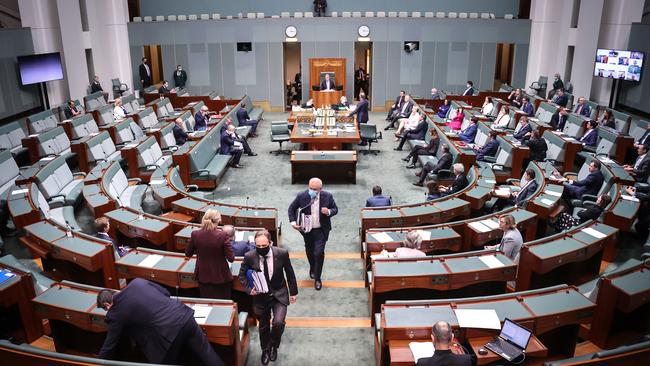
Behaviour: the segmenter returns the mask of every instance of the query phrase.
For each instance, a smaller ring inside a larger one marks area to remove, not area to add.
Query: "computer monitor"
[[[510,320],[506,318],[503,325],[500,335],[500,337],[510,342],[524,350],[526,349],[532,334],[529,330]]]

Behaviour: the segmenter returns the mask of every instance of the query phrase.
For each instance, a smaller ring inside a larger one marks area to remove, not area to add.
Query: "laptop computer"
[[[506,318],[503,325],[499,336],[494,339],[485,345],[485,347],[508,361],[511,361],[521,356],[527,347],[532,334],[531,331],[512,321]]]

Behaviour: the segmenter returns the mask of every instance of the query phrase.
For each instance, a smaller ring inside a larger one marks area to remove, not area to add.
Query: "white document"
[[[213,307],[208,305],[202,304],[195,304],[191,306],[190,306],[194,311],[194,317],[196,322],[200,325],[204,325],[206,322],[213,308]]]
[[[487,266],[491,269],[497,268],[504,267],[504,264],[494,255],[486,255],[484,256],[480,256],[479,259]]]
[[[561,197],[562,194],[559,192],[552,191],[548,190],[545,190],[544,193],[548,195],[559,197]]]
[[[392,240],[391,236],[388,234],[384,232],[379,232],[381,233],[373,233],[372,235],[378,242],[382,243],[391,242]]]
[[[639,199],[635,197],[628,195],[621,195],[621,197],[622,199],[636,202],[639,202]]]
[[[157,179],[155,180],[150,180],[149,185],[162,185],[164,182],[165,181],[161,179]]]
[[[429,241],[431,238],[431,232],[426,230],[419,230],[417,231],[421,238],[425,241]]]
[[[499,196],[507,196],[511,193],[509,188],[500,188],[495,190],[495,194]]]
[[[152,255],[148,255],[145,259],[140,262],[138,266],[143,267],[149,268],[153,268],[163,257],[162,255],[154,254],[150,254]]]
[[[425,358],[432,357],[435,351],[434,346],[432,342],[409,342],[409,346],[414,358],[416,364],[420,358]]]
[[[477,231],[481,233],[488,232],[492,230],[481,222],[472,222],[468,224],[468,226]]]
[[[235,234],[235,241],[242,241],[244,238],[244,234],[246,234],[242,231],[236,231]]]
[[[28,192],[28,189],[18,189],[20,190],[16,190],[12,191],[12,195],[18,195],[23,194]]]
[[[546,205],[551,206],[555,204],[555,202],[549,199],[543,198],[541,199],[541,203],[542,203]]]
[[[495,230],[499,228],[499,223],[490,219],[486,219],[481,221],[482,224],[493,230]]]
[[[460,328],[494,329],[499,330],[501,329],[501,324],[498,315],[494,309],[454,309]]]
[[[606,235],[590,227],[580,230],[583,232],[596,238],[601,239],[606,237]]]
[[[489,179],[485,179],[484,182],[490,184],[496,184],[496,181],[494,180]]]

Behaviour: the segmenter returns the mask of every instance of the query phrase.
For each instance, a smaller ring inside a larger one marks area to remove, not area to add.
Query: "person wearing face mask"
[[[210,118],[209,116],[209,112],[208,107],[204,105],[200,109],[194,116],[195,120],[195,131],[202,131],[207,129],[208,122]]]
[[[268,230],[261,230],[256,232],[254,239],[256,250],[245,253],[238,277],[243,286],[249,294],[253,296],[253,309],[259,321],[259,330],[260,344],[262,349],[261,362],[265,366],[271,361],[277,361],[277,352],[285,326],[285,320],[288,306],[295,303],[297,299],[298,289],[296,278],[287,250],[273,245]],[[255,285],[253,279],[254,275],[259,281],[265,281],[267,292],[262,292]]]
[[[465,96],[472,96],[474,95],[473,82],[471,81],[467,81],[466,88],[462,95]]]
[[[148,65],[148,61],[146,57],[142,57],[142,62],[139,67],[139,74],[142,87],[144,89],[151,85],[152,81],[151,72],[150,66]]]
[[[564,89],[564,85],[559,73],[554,74],[554,80],[552,85],[552,89],[549,91],[548,95],[548,99],[554,98],[553,97],[558,90],[563,89]]]
[[[308,189],[297,194],[295,198],[288,208],[288,214],[291,225],[296,230],[300,231],[303,236],[306,254],[310,265],[310,278],[315,279],[314,286],[317,291],[322,289],[321,277],[324,259],[325,246],[331,230],[331,217],[337,214],[338,209],[332,194],[322,190],[322,181],[318,178],[311,178],[309,182]]]
[[[185,69],[184,71],[182,67],[180,64],[176,66],[178,67],[174,73],[173,78],[175,83],[175,87],[178,88],[184,88],[187,80],[187,75]]]

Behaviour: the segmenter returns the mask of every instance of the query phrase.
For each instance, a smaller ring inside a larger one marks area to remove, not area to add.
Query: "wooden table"
[[[313,105],[318,108],[322,108],[326,106],[330,106],[333,104],[339,104],[340,99],[343,95],[343,91],[329,90],[331,91],[317,91],[313,92]]]
[[[347,129],[343,128],[338,128],[331,126],[325,126],[318,128],[312,127],[312,123],[303,123],[297,122],[291,132],[291,142],[296,143],[302,143],[306,144],[306,150],[343,150],[343,144],[357,144],[360,140],[360,136],[358,126],[353,122]]]
[[[291,157],[291,168],[292,184],[301,183],[306,183],[313,177],[317,176],[326,183],[339,182],[349,182],[356,185],[356,174],[357,156],[356,151],[293,151]]]

